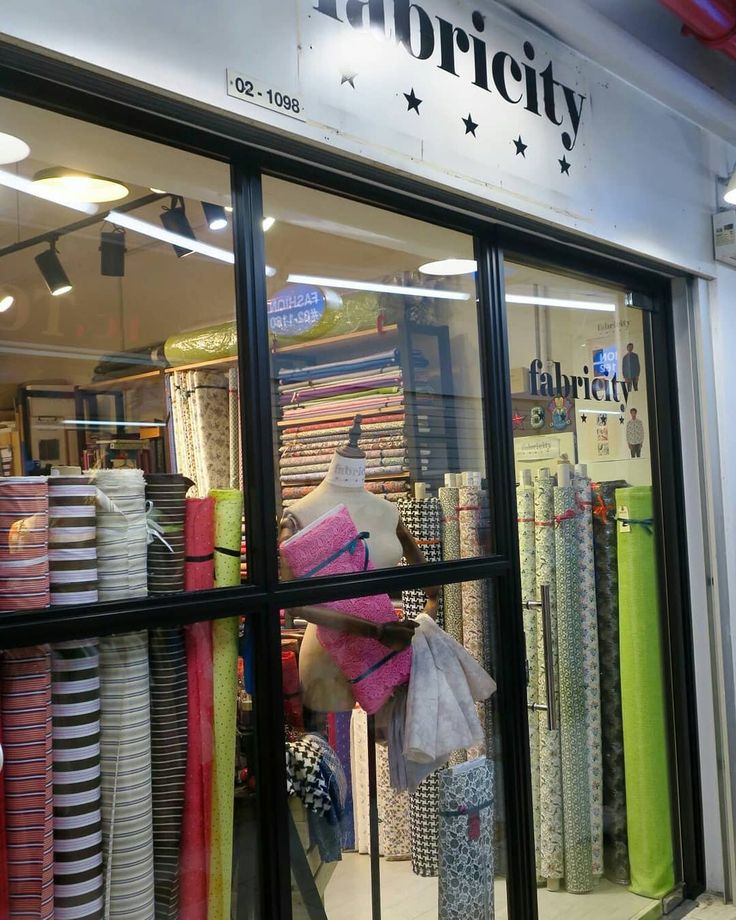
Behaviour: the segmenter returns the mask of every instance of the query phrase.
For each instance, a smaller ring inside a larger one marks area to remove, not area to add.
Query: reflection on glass
[[[5,99],[0,101],[4,123],[29,145],[31,154],[0,171],[0,533],[0,611],[120,599],[240,583],[242,473],[231,221],[224,208],[230,204],[230,175],[225,165]],[[193,582],[185,570],[188,558],[199,561]],[[209,510],[188,506],[191,499],[211,502]],[[16,541],[18,529],[28,532],[21,552]]]
[[[496,789],[499,778],[498,723],[491,675],[495,670],[495,607],[490,583],[470,582],[448,588],[410,589],[397,596],[377,595],[286,611],[282,634],[283,682],[290,820],[298,833],[291,835],[294,916],[307,916],[305,905],[318,899],[330,920],[371,917],[371,837],[373,832],[381,858],[381,906],[387,916],[469,916],[492,920],[495,899],[505,903],[505,887],[494,878],[505,873],[503,829]],[[294,575],[324,553],[331,555],[342,537],[329,537],[340,529],[339,515],[327,516],[282,542],[281,551]],[[375,761],[376,787],[369,781],[369,765]]]
[[[238,618],[7,650],[0,653],[0,724],[3,754],[4,833],[0,850],[0,915],[54,918],[73,909],[74,915],[150,920],[162,913],[169,917],[256,917],[257,907],[254,752],[250,676],[238,659]]]
[[[313,505],[328,510],[327,491],[335,498],[337,489],[359,489],[385,500],[372,506],[383,535],[371,559],[377,568],[396,564],[401,557],[402,530],[407,522],[397,514],[397,505],[418,496],[437,498],[440,487],[479,489],[484,484],[485,466],[473,240],[461,234],[268,178],[263,182],[266,210],[273,218],[266,240],[276,439],[279,451],[280,506],[309,522]],[[456,554],[475,557],[491,552],[490,530],[486,522]],[[363,452],[360,459],[346,452],[349,431],[359,416],[360,433],[351,446]],[[346,465],[345,458],[363,462]]]
[[[529,674],[530,741],[540,916],[558,915],[562,888],[572,894],[597,893],[589,916],[605,914],[623,920],[638,915],[675,886],[656,554],[657,521],[652,510],[652,472],[643,313],[625,306],[623,291],[517,264],[509,265],[506,281],[522,588]]]

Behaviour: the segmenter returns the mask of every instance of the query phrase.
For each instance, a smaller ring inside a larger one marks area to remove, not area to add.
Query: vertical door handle
[[[553,732],[558,726],[556,703],[556,677],[554,667],[554,655],[550,585],[544,583],[541,587],[542,623],[543,629],[543,638],[547,700],[547,713],[548,729]]]

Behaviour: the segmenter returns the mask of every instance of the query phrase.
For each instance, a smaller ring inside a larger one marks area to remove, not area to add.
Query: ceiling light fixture
[[[166,190],[161,189],[152,187],[149,187],[150,191],[156,194],[160,194],[164,195],[167,194]]]
[[[233,208],[232,206],[224,206],[224,210],[228,213],[232,213],[234,209]]]
[[[165,229],[174,235],[178,237],[179,243],[171,243],[178,258],[190,255],[194,250],[189,244],[189,240],[196,240],[194,232],[186,215],[184,199],[180,197],[172,196],[170,206],[162,211],[160,219]],[[181,242],[185,243],[182,247]]]
[[[36,263],[52,296],[59,296],[72,291],[72,286],[59,259],[56,248],[56,237],[49,242],[49,248],[35,257]]]
[[[468,293],[408,286],[374,283],[299,274],[290,274],[286,282],[310,284],[319,286],[351,290],[372,292],[442,299],[467,301],[471,298]]]
[[[269,231],[272,228],[276,221],[274,217],[268,216],[263,218],[262,227],[264,233]]]
[[[13,135],[5,133],[0,133],[0,164],[8,164],[15,163],[24,159],[30,155],[30,148],[28,144],[19,138]]]
[[[539,306],[556,307],[591,311],[598,312],[616,312],[616,304],[603,302],[574,300],[561,298],[556,298],[521,295],[506,294],[505,298],[507,303]]]
[[[97,213],[98,209],[94,204],[74,202],[64,198],[56,192],[41,185],[36,185],[29,179],[0,170],[0,185],[28,194],[35,197],[52,202],[71,209],[92,215]]]
[[[182,248],[184,252],[195,252],[229,264],[234,264],[234,254],[224,249],[207,244],[193,238],[185,237],[177,233],[131,216],[127,213],[112,211],[108,214],[108,220],[117,226],[124,227],[128,230],[168,243],[175,247]]]
[[[15,296],[7,294],[0,297],[0,313],[4,313],[12,307],[15,301]]]
[[[225,213],[225,209],[223,206],[202,201],[202,206],[206,221],[210,230],[217,231],[224,229],[228,226],[228,221]]]
[[[129,188],[116,180],[89,174],[76,170],[64,167],[55,166],[40,170],[33,175],[33,185],[51,189],[60,199],[77,202],[98,203],[119,200],[129,195]]]
[[[274,277],[277,273],[277,269],[274,267],[269,265],[265,265],[265,273],[266,277]]]
[[[442,276],[461,275],[474,273],[477,269],[477,262],[472,259],[448,258],[440,260],[426,263],[420,266],[418,270],[424,274]]]
[[[116,227],[111,231],[102,231],[100,237],[100,270],[102,276],[111,277],[125,277],[125,256],[126,250],[124,229]]]

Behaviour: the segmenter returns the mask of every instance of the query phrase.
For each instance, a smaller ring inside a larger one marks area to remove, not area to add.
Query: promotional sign
[[[277,291],[267,302],[269,330],[274,334],[284,336],[297,336],[308,332],[322,320],[327,304],[325,293],[319,288],[304,284],[289,284]]]

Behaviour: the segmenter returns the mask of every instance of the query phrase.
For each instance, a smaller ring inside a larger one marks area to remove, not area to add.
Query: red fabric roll
[[[54,917],[53,791],[50,648],[44,645],[2,652],[0,660],[0,707],[5,763],[3,768],[9,909],[5,916],[12,920],[29,917],[50,920]]]
[[[48,517],[48,487],[45,477],[7,477],[0,480],[0,611],[11,611],[49,606]]]
[[[284,712],[287,723],[292,727],[300,730],[304,730],[303,709],[297,659],[295,651],[282,651],[282,687]]]
[[[8,871],[7,864],[7,844],[5,811],[4,790],[4,775],[0,770],[0,917],[8,917],[9,911]],[[2,733],[2,720],[0,720],[0,745],[2,745],[3,738]]]
[[[189,692],[188,729],[189,746],[185,784],[181,845],[180,902],[180,920],[207,920],[208,888],[208,873],[210,858],[211,801],[213,746],[213,679],[211,623],[203,622],[185,626],[185,635]]]
[[[206,590],[214,587],[214,498],[187,498],[185,510],[185,578],[184,591]]]

